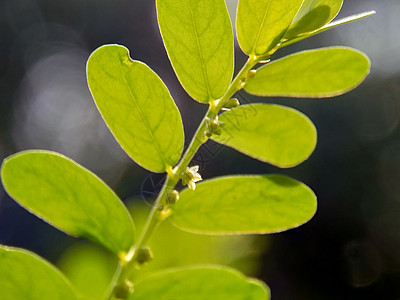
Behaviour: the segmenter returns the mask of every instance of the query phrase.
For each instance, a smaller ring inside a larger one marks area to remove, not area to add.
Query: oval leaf
[[[277,105],[261,104],[253,104],[251,105],[242,105],[220,115],[219,120],[225,123],[220,135],[213,135],[212,139],[218,142],[229,146],[241,152],[259,160],[270,163],[279,167],[291,167],[296,165],[307,159],[315,148],[317,139],[316,130],[312,122],[303,114],[293,109]]]
[[[266,54],[279,43],[281,39],[292,22],[301,5],[304,0],[268,0],[264,1],[254,0],[239,0],[237,14],[237,18],[236,25],[238,42],[243,52],[249,55],[261,55]]]
[[[128,251],[133,244],[134,232],[133,222],[126,208],[112,190],[97,176],[68,158],[57,153],[45,151],[24,151],[11,156],[5,159],[2,165],[1,172],[2,181],[5,189],[11,197],[28,210],[59,229],[74,236],[84,237],[100,244],[117,254],[124,251]]]
[[[55,267],[36,255],[25,250],[2,246],[0,246],[0,292],[2,300],[15,300],[19,299],[40,300],[53,300],[57,299],[68,300],[77,300],[78,298],[69,282]]]
[[[164,172],[168,167],[176,164],[180,157],[183,149],[184,136],[182,123],[179,111],[162,80],[146,65],[138,61],[132,61],[127,48],[117,45],[107,45],[99,48],[90,55],[87,65],[87,74],[89,87],[98,108],[108,127],[127,154],[141,166],[155,172]]]
[[[279,48],[282,48],[292,44],[300,41],[306,38],[310,37],[341,25],[361,19],[372,15],[375,14],[375,11],[370,11],[366,12],[350,16],[327,24],[321,28],[316,30],[291,39],[283,41],[279,46]]]
[[[334,19],[339,12],[342,6],[344,0],[305,0],[299,11],[296,15],[290,27],[284,36],[284,39],[290,39],[303,34],[314,31],[322,27]]]
[[[238,272],[230,268],[215,266],[206,266],[202,267],[189,267],[171,270],[151,276],[135,284],[135,289],[133,295],[128,299],[133,300],[143,300],[156,299],[160,300],[181,299],[190,299],[207,300],[212,299],[225,300],[270,300],[270,295],[269,288],[263,283],[256,280],[248,279]]]
[[[254,77],[248,80],[245,86],[245,90],[251,94],[263,96],[279,96],[300,97],[315,98],[330,97],[340,95],[358,86],[368,74],[370,69],[370,61],[365,55],[359,51],[350,48],[340,47],[332,47],[300,52],[275,61],[258,69]]]
[[[196,186],[196,192],[186,189],[181,192],[179,201],[171,208],[173,212],[170,219],[175,226],[184,231],[202,234],[257,234],[281,232],[301,225],[311,219],[316,210],[316,198],[312,190],[305,185],[289,177],[278,175],[268,175],[266,176],[236,176],[222,177],[202,182]]]
[[[232,28],[225,2],[224,0],[157,0],[157,12],[160,31],[170,60],[179,80],[190,96],[199,102],[207,102],[220,98],[227,90],[232,78],[234,65],[233,48],[233,37]]]

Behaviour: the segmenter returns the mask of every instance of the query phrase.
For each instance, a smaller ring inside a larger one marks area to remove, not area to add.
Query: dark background
[[[331,99],[314,100],[304,99],[267,99],[251,97],[242,92],[238,96],[241,102],[267,102],[284,104],[299,109],[312,119],[318,129],[318,146],[310,159],[293,169],[281,170],[259,162],[227,148],[221,148],[214,144],[207,144],[196,158],[204,178],[227,174],[246,173],[250,174],[281,173],[294,177],[312,187],[319,199],[317,215],[308,223],[299,228],[271,236],[268,249],[263,256],[261,272],[257,276],[269,284],[275,300],[298,299],[400,299],[400,58],[399,53],[400,1],[346,0],[339,17],[369,10],[376,10],[377,14],[352,24],[345,25],[286,48],[276,54],[274,58],[300,50],[335,45],[343,45],[357,48],[368,55],[372,62],[371,74],[361,86],[348,94]],[[91,51],[105,43],[118,43],[128,47],[133,58],[145,62],[158,73],[168,86],[182,114],[187,140],[192,136],[207,107],[191,100],[178,83],[165,53],[156,23],[154,1],[146,0],[95,1],[91,0],[1,0],[0,5],[0,159],[23,149],[47,149],[57,151],[71,157],[96,173],[115,189],[121,199],[143,196],[143,187],[151,174],[128,159],[107,130],[96,110],[86,85],[85,64]],[[0,187],[0,244],[22,247],[36,252],[54,262],[72,239],[44,223],[15,204]],[[236,48],[236,63],[241,66],[246,57]],[[227,0],[230,12],[234,13],[236,1]]]

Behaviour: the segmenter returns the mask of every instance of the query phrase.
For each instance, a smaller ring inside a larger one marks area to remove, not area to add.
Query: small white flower
[[[189,167],[186,169],[182,177],[182,183],[183,185],[187,185],[191,190],[195,190],[196,185],[195,183],[202,180],[202,178],[200,174],[198,173],[199,167],[198,165],[194,165],[196,166]]]

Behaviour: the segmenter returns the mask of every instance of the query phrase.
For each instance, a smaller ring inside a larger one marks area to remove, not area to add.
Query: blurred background
[[[230,237],[203,237],[180,232],[166,222],[153,239],[155,261],[137,272],[138,277],[155,269],[189,264],[208,263],[229,265],[238,268],[247,275],[259,278],[269,284],[274,300],[347,299],[400,299],[400,53],[400,17],[400,2],[396,0],[346,0],[338,18],[365,11],[376,10],[376,15],[326,32],[283,49],[275,55],[274,59],[300,50],[337,45],[355,47],[368,55],[372,62],[371,74],[361,86],[348,94],[331,99],[318,100],[252,97],[241,91],[237,96],[241,102],[259,102],[278,103],[297,108],[311,118],[318,130],[318,144],[316,150],[308,160],[295,168],[282,170],[257,161],[228,148],[209,142],[203,147],[195,158],[203,178],[239,173],[258,174],[279,173],[288,175],[309,185],[318,196],[318,212],[310,222],[294,230],[268,236]],[[143,61],[159,74],[169,88],[181,112],[188,142],[206,110],[206,106],[193,101],[180,86],[167,58],[157,27],[154,1],[144,0],[67,0],[0,0],[0,160],[18,151],[28,149],[49,149],[65,154],[96,173],[111,186],[130,207],[139,228],[163,179],[163,175],[154,175],[132,162],[112,138],[95,107],[86,84],[85,65],[90,52],[103,44],[116,43],[129,47],[132,58]],[[94,298],[100,296],[117,262],[109,254],[87,242],[69,237],[32,215],[12,201],[0,186],[0,244],[26,248],[39,254],[59,266],[84,294]],[[237,0],[226,0],[233,23]],[[236,46],[236,64],[241,67],[246,58]]]

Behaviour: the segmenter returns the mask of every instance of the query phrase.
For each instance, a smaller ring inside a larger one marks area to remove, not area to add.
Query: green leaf
[[[310,32],[314,31],[322,27],[334,19],[339,12],[343,4],[343,0],[305,0],[299,11],[296,15],[290,27],[283,38],[288,39]]]
[[[220,98],[227,90],[232,78],[234,65],[233,48],[233,37],[232,28],[225,2],[224,0],[156,0],[157,12],[160,31],[170,60],[178,78],[183,86],[191,97],[200,102],[207,102]]]
[[[157,229],[149,243],[155,258],[152,262],[135,274],[135,278],[140,278],[145,274],[149,274],[155,271],[174,267],[203,264],[209,264],[228,265],[235,268],[248,275],[258,273],[260,265],[261,256],[268,245],[268,241],[265,237],[252,235],[229,235],[224,236],[196,235],[179,230],[169,222],[163,222]],[[141,199],[133,199],[131,203],[130,210],[133,215],[138,230],[144,227],[146,220],[151,208],[145,200]],[[236,249],[227,255],[226,249]],[[173,249],[173,251],[165,251],[165,249]]]
[[[179,111],[170,95],[168,90],[160,78],[146,65],[138,61],[133,61],[129,56],[128,48],[117,45],[107,45],[99,48],[92,53],[87,64],[87,74],[89,87],[98,108],[108,127],[127,154],[141,166],[155,172],[164,172],[168,167],[177,164],[183,149],[184,136],[182,123]]]
[[[303,114],[293,109],[277,105],[261,104],[254,104],[250,105],[242,105],[220,115],[219,120],[224,122],[225,124],[220,135],[212,135],[212,139],[218,142],[229,146],[243,153],[262,161],[270,163],[279,167],[291,167],[296,165],[307,159],[315,148],[317,139],[316,130],[312,122]]]
[[[248,80],[245,86],[245,90],[250,94],[262,96],[281,96],[318,98],[340,95],[358,86],[368,74],[370,69],[370,62],[366,55],[361,52],[354,49],[343,47],[330,47],[300,52],[275,61],[264,66],[258,69],[254,77]]]
[[[279,49],[300,41],[304,39],[315,35],[325,31],[336,27],[344,24],[358,20],[366,17],[375,14],[375,11],[368,11],[370,12],[366,12],[354,15],[332,22],[331,22],[319,29],[315,31],[287,40],[283,41],[279,46]]]
[[[60,269],[71,282],[81,295],[86,297],[89,299],[103,299],[109,285],[112,279],[118,263],[118,259],[111,253],[92,244],[82,242],[78,242],[68,249],[64,251],[59,259],[57,264]]]
[[[31,300],[77,300],[78,298],[68,280],[53,266],[38,256],[25,250],[2,246],[0,244],[0,292],[2,300],[18,300],[22,299]]]
[[[201,267],[189,267],[170,270],[149,277],[135,284],[135,290],[133,294],[129,299],[132,300],[145,300],[154,299],[161,300],[184,299],[190,299],[207,300],[212,299],[225,300],[270,300],[270,295],[269,288],[262,282],[252,279],[248,279],[238,272],[230,268],[215,266],[205,266]]]
[[[311,219],[316,210],[316,198],[312,190],[305,185],[291,178],[280,175],[268,175],[264,176],[229,176],[205,181],[198,184],[195,191],[187,189],[181,192],[179,201],[171,207],[173,213],[170,218],[171,222],[180,229],[185,231],[202,234],[215,234],[219,235],[232,234],[257,234],[281,232],[301,225]]]
[[[238,41],[243,52],[249,55],[261,55],[266,54],[278,44],[285,33],[302,4],[303,0],[267,0],[263,1],[255,0],[239,0],[237,14],[237,19],[236,24]]]
[[[74,236],[84,237],[100,244],[117,254],[129,250],[133,243],[134,235],[134,228],[132,220],[126,208],[112,190],[97,176],[68,158],[57,153],[45,151],[23,151],[5,159],[2,165],[1,174],[3,185],[8,194],[20,204],[28,210],[59,229]]]

